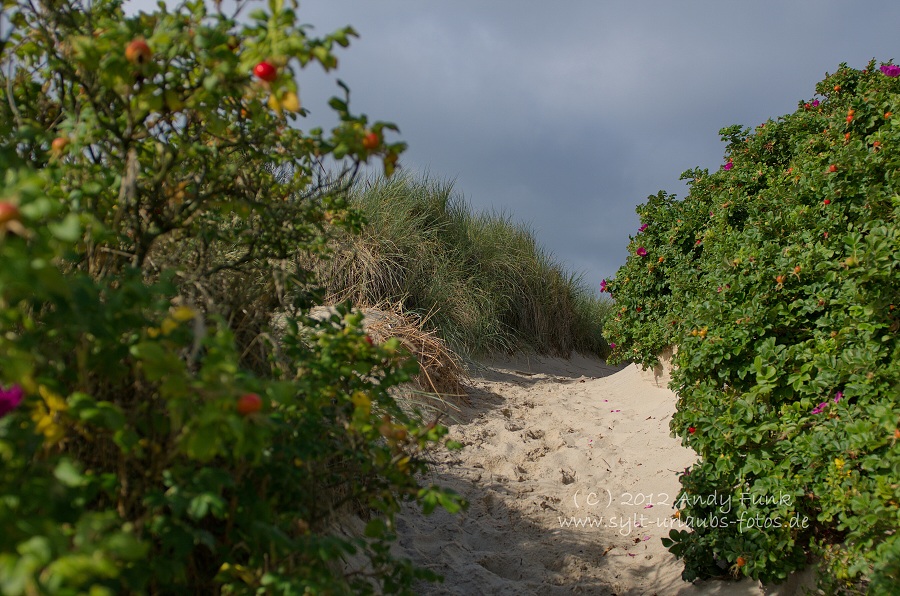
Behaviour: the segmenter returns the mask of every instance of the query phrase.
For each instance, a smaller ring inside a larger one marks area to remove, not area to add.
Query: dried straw
[[[465,398],[462,382],[466,376],[464,367],[460,359],[434,331],[426,331],[424,327],[425,319],[415,314],[403,311],[400,304],[388,305],[358,307],[364,315],[363,326],[366,333],[377,343],[382,343],[392,338],[397,338],[416,360],[419,365],[420,373],[414,380],[413,392],[424,396],[428,395],[442,402],[449,398]],[[334,312],[333,308],[325,306],[312,309],[310,315],[315,318],[323,318],[331,316]]]

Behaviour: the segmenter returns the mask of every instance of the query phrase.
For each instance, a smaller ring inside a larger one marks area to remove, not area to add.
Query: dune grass
[[[319,281],[334,301],[349,299],[359,305],[400,304],[404,310],[420,315],[456,352],[469,356],[521,350],[567,356],[573,351],[605,355],[607,347],[602,335],[603,324],[612,306],[584,283],[581,276],[567,271],[538,243],[531,229],[504,214],[475,212],[453,188],[453,183],[405,174],[386,179],[364,180],[351,190],[352,204],[363,212],[368,223],[361,236],[341,236],[330,259],[313,263]]]

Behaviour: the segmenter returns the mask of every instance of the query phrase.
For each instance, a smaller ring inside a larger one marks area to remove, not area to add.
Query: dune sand
[[[678,474],[695,459],[695,453],[670,436],[669,423],[675,407],[675,395],[666,388],[667,378],[635,366],[611,367],[599,360],[577,356],[569,360],[537,357],[493,361],[479,366],[469,384],[471,402],[449,420],[450,437],[466,445],[461,451],[436,453],[432,481],[461,493],[471,502],[468,511],[452,516],[441,510],[427,517],[410,507],[399,517],[397,553],[446,577],[444,584],[419,586],[420,593],[465,595],[486,594],[649,594],[670,595],[711,594],[750,595],[774,593],[751,581],[686,583],[680,578],[683,565],[667,552],[660,541],[675,524],[673,502],[679,490]],[[595,527],[575,527],[577,523],[593,523]]]

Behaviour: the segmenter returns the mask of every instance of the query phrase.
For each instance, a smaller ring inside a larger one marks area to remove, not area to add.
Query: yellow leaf
[[[174,320],[178,322],[185,322],[193,319],[197,315],[196,311],[192,308],[188,306],[180,306],[175,308],[171,315]]]
[[[46,403],[47,406],[51,413],[67,410],[67,405],[64,398],[53,392],[42,384],[39,388],[39,393]]]
[[[371,411],[371,401],[369,397],[364,393],[360,391],[357,391],[352,395],[351,400],[357,410],[360,410],[364,412],[367,417]]]
[[[168,335],[174,330],[178,327],[178,323],[171,318],[167,317],[161,324],[161,330],[163,335]]]
[[[277,99],[273,93],[268,100],[268,105],[272,110],[281,115],[282,111],[281,105],[278,99]]]
[[[301,105],[298,97],[296,93],[289,91],[282,95],[281,100],[281,106],[286,110],[292,112],[297,112],[301,110]]]
[[[58,422],[61,418],[61,413],[67,410],[67,404],[63,398],[49,389],[45,386],[39,385],[38,392],[44,401],[37,404],[31,414],[32,419],[36,425],[36,432],[43,434],[47,442],[53,444],[58,443],[65,435],[65,428]]]

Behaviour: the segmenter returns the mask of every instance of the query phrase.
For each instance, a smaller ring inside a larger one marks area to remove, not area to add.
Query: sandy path
[[[660,545],[674,523],[672,504],[679,489],[677,474],[693,461],[694,454],[669,435],[669,421],[674,411],[675,395],[665,387],[665,381],[631,366],[619,369],[589,358],[576,357],[570,360],[539,358],[492,362],[476,373],[470,384],[471,406],[464,407],[451,427],[450,436],[466,445],[462,451],[437,454],[434,481],[462,493],[472,504],[467,512],[453,516],[441,511],[427,517],[411,509],[398,518],[399,553],[445,576],[444,585],[420,587],[423,593],[468,595],[481,594],[708,594],[753,595],[765,593],[753,582],[706,582],[696,586],[680,580],[682,566]],[[573,517],[577,523],[595,524],[593,528],[572,526]]]

